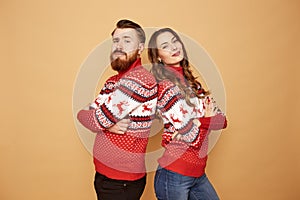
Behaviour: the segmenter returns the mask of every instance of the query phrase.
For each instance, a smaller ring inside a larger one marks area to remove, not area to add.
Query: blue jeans
[[[179,174],[163,168],[159,167],[156,172],[155,177],[154,184],[156,196],[158,200],[220,200],[215,190],[205,174],[198,178],[186,176]]]

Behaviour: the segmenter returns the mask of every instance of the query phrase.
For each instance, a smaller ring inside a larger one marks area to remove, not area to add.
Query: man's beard
[[[111,65],[113,70],[120,72],[122,71],[126,71],[137,59],[139,57],[138,50],[136,50],[136,51],[129,55],[127,53],[123,52],[120,52],[124,54],[125,58],[125,60],[121,59],[118,57],[115,59],[113,59],[113,54],[118,51],[115,51],[113,52],[110,57],[111,61]]]

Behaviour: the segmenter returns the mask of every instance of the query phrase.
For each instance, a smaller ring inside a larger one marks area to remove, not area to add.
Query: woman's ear
[[[140,56],[143,51],[145,46],[145,44],[143,43],[139,43],[138,49],[138,53]]]

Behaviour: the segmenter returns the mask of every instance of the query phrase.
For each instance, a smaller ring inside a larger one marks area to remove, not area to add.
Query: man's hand
[[[179,131],[175,131],[172,136],[172,141],[173,139],[180,140],[181,139],[182,135],[177,132]]]
[[[130,119],[123,119],[119,121],[113,126],[108,129],[110,132],[118,134],[124,134],[126,132],[130,122]]]

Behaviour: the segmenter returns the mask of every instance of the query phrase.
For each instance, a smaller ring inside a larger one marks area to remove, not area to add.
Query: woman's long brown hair
[[[152,65],[151,71],[155,77],[158,82],[159,82],[165,79],[169,79],[172,82],[179,87],[183,94],[188,105],[193,106],[195,105],[190,101],[191,96],[195,94],[198,98],[202,98],[210,93],[204,89],[199,81],[195,79],[198,78],[193,76],[189,63],[187,53],[184,45],[178,34],[170,28],[163,28],[153,33],[150,39],[148,46],[148,58]],[[189,87],[184,86],[178,77],[174,76],[174,73],[165,68],[163,63],[159,60],[158,49],[156,41],[158,36],[165,32],[169,32],[173,34],[176,38],[182,45],[184,57],[180,64],[183,68],[183,72],[186,82]],[[192,91],[189,89],[191,87]]]

